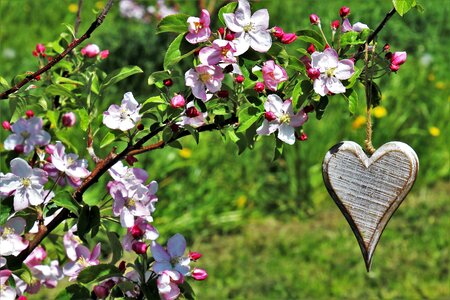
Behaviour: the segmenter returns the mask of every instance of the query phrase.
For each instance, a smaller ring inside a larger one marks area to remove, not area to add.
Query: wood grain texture
[[[373,255],[382,233],[392,215],[404,199],[414,184],[419,166],[418,157],[411,147],[401,142],[389,142],[380,147],[371,157],[367,157],[359,145],[350,141],[344,141],[332,147],[327,153],[323,162],[323,178],[329,193],[348,221],[359,243],[365,262],[367,271],[370,270]]]

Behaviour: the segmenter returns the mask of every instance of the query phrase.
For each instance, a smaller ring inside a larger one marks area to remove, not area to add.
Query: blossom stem
[[[318,26],[322,36],[326,44],[327,46],[328,44],[328,42],[322,28],[321,24],[319,22]]]

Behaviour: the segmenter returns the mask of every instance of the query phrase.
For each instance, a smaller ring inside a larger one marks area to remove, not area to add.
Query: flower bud
[[[313,109],[315,109],[313,105],[309,105],[305,106],[303,110],[305,113],[309,113],[313,111],[315,110]]]
[[[73,127],[76,122],[76,116],[73,112],[69,112],[62,115],[62,122],[63,126],[68,127]]]
[[[316,50],[314,44],[311,43],[309,47],[307,48],[307,52],[310,54],[314,53]]]
[[[133,155],[132,155],[127,155],[125,158],[125,159],[129,165],[134,166],[132,165],[138,161]]]
[[[125,272],[126,268],[126,263],[125,261],[121,261],[118,267],[118,268],[122,273]]]
[[[196,280],[200,281],[205,280],[208,276],[207,272],[203,269],[198,268],[194,268],[192,272],[191,271],[191,276]]]
[[[262,93],[263,92],[265,88],[264,83],[260,82],[257,82],[255,85],[254,90],[259,93]]]
[[[111,290],[116,284],[116,282],[114,280],[110,279],[106,281],[101,284],[103,286],[109,290]]]
[[[340,22],[339,20],[335,20],[331,22],[331,26],[330,24],[332,30],[335,31],[340,27]]]
[[[106,59],[109,55],[109,50],[104,50],[99,53],[101,59]]]
[[[87,56],[88,58],[92,58],[97,56],[100,52],[100,50],[98,46],[94,44],[89,44],[81,50],[81,53],[83,56]]]
[[[391,64],[390,66],[390,70],[393,72],[395,72],[399,70],[400,66],[399,65]]]
[[[193,261],[195,261],[202,257],[202,254],[198,252],[189,252],[188,257],[189,255],[189,258]]]
[[[140,123],[137,125],[137,129],[140,131],[142,131],[144,128],[144,124]]]
[[[392,55],[391,60],[391,64],[399,66],[406,62],[407,57],[407,53],[405,52],[394,52]]]
[[[312,14],[309,16],[310,22],[313,25],[319,25],[320,23],[320,19],[316,14]]]
[[[274,120],[276,120],[276,116],[273,112],[269,111],[266,111],[264,115],[265,119],[270,122]]]
[[[136,239],[141,238],[144,234],[144,232],[139,226],[135,225],[132,227],[131,227],[128,229],[132,236]]]
[[[46,49],[44,45],[42,44],[37,44],[36,46],[36,50],[37,52],[42,54],[43,53],[44,53]]]
[[[346,18],[350,13],[350,8],[345,6],[341,7],[339,11],[339,16],[340,14],[341,18]]]
[[[223,35],[224,37],[225,29],[224,27],[220,27],[218,30],[218,32],[222,38]]]
[[[23,295],[22,295],[18,297],[17,300],[27,300],[27,297]]]
[[[23,153],[24,151],[24,145],[19,144],[18,146],[17,144],[14,148],[14,151],[19,154]]]
[[[143,242],[134,242],[132,246],[132,250],[137,254],[145,254],[147,251],[147,245]]]
[[[34,116],[34,112],[31,110],[27,110],[25,113],[28,118],[32,118]]]
[[[224,68],[223,69],[223,73],[226,74],[233,72],[234,68],[233,70],[233,66],[234,65],[230,64],[228,65]]]
[[[5,130],[9,130],[7,131],[11,130],[11,126],[10,122],[5,120],[5,121],[2,122],[2,126]]]
[[[93,289],[94,294],[100,299],[105,299],[109,294],[109,290],[105,287],[101,285],[95,285]]]
[[[227,33],[225,37],[225,40],[231,41],[234,40],[235,36],[234,33]]]
[[[299,140],[304,141],[308,139],[308,136],[302,131],[300,136],[298,138]]]
[[[176,124],[171,124],[170,127],[173,133],[174,131],[175,133],[179,131],[180,127]]]
[[[217,97],[223,98],[227,98],[229,96],[229,92],[226,90],[221,90],[219,91],[218,91],[217,95],[219,96]]]
[[[329,44],[326,44],[324,48],[324,50],[329,49],[330,48]]]
[[[239,84],[241,84],[245,79],[245,77],[241,75],[237,75],[235,79],[235,82]]]
[[[390,51],[390,44],[386,43],[383,47],[383,51],[388,52]]]
[[[198,110],[196,109],[198,108],[196,108],[192,106],[192,107],[187,108],[186,111],[186,115],[191,118],[194,118],[199,116],[200,114]]]
[[[311,68],[307,69],[307,76],[312,80],[318,79],[320,76],[320,70],[315,68]]]
[[[281,38],[281,42],[284,44],[289,44],[294,42],[297,38],[296,34],[294,33],[287,33],[283,34]]]
[[[172,108],[179,108],[184,107],[185,103],[185,98],[181,95],[176,95],[170,100],[170,104]]]
[[[164,86],[169,87],[173,85],[173,83],[172,79],[168,78],[170,79],[167,79],[163,80],[163,82]]]
[[[272,28],[272,32],[274,36],[280,39],[282,38],[280,37],[282,37],[284,33],[283,29],[277,26],[276,26]]]

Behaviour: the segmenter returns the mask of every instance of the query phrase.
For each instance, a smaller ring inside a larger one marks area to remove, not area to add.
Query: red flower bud
[[[276,116],[273,112],[269,111],[266,111],[264,115],[266,120],[270,122],[274,120],[276,120]]]
[[[110,290],[117,284],[113,281],[115,280],[109,279],[111,280],[108,280],[102,283],[101,285],[108,289],[109,290]]]
[[[217,93],[218,97],[223,98],[227,98],[229,96],[229,92],[226,90],[221,90]]]
[[[32,118],[34,116],[34,112],[31,110],[27,110],[25,113],[28,118]]]
[[[305,134],[307,133],[301,132],[301,134],[298,138],[299,140],[304,141],[308,139],[308,136]]]
[[[191,276],[196,280],[200,281],[205,280],[208,276],[207,272],[203,269],[198,268],[194,268],[192,272],[191,271]]]
[[[147,252],[147,245],[143,242],[134,242],[132,246],[133,251],[137,254],[143,254]]]
[[[125,261],[121,261],[118,267],[118,268],[122,273],[125,272],[126,268],[126,263]]]
[[[40,74],[39,76],[38,74],[35,78],[36,81],[39,81],[41,78]]]
[[[280,39],[283,35],[284,33],[283,29],[277,26],[276,26],[272,28],[272,32],[274,36]]]
[[[255,85],[254,90],[259,93],[262,93],[263,92],[265,88],[264,83],[260,82],[257,82]]]
[[[386,43],[383,48],[383,51],[388,52],[390,51],[390,44]]]
[[[126,162],[130,165],[133,166],[135,162],[136,163],[138,160],[132,155],[127,155],[125,158]]]
[[[225,40],[231,41],[234,40],[235,36],[234,33],[228,33],[227,35],[226,33]]]
[[[46,49],[44,45],[42,44],[37,44],[36,46],[36,50],[37,52],[42,54],[43,53],[44,53]]]
[[[11,126],[10,122],[5,120],[5,121],[2,122],[2,126],[5,130],[9,130],[7,131],[11,130]]]
[[[17,300],[27,300],[27,297],[23,295],[22,295],[18,297]]]
[[[137,129],[141,131],[142,130],[144,129],[144,125],[141,123],[140,122],[137,126]]]
[[[318,79],[320,76],[320,70],[318,69],[313,68],[309,68],[308,70],[307,68],[307,76],[312,80]]]
[[[281,38],[281,42],[284,44],[289,44],[294,42],[297,38],[296,34],[294,33],[287,33],[283,34]]]
[[[320,19],[316,14],[312,14],[309,16],[310,22],[313,25],[319,25],[320,23]]]
[[[104,286],[100,285],[96,285],[95,287],[94,285],[93,291],[97,298],[101,299],[105,299],[109,294],[109,290]]]
[[[331,28],[334,32],[335,31],[340,27],[340,22],[339,20],[335,20],[331,22]]]
[[[407,53],[405,52],[394,52],[392,55],[391,60],[391,64],[400,66],[401,65],[406,62],[407,57]]]
[[[23,153],[24,151],[24,146],[20,144],[18,146],[17,144],[14,148],[14,151],[19,154]]]
[[[100,52],[99,55],[101,59],[106,59],[109,55],[109,50],[104,50]]]
[[[62,115],[62,122],[63,126],[67,127],[71,127],[75,125],[76,121],[76,116],[73,112],[69,112]]]
[[[341,7],[339,11],[339,16],[340,14],[341,18],[346,18],[350,13],[350,8],[345,6]]]
[[[309,106],[305,106],[303,110],[305,113],[309,113],[313,111],[315,110],[313,109],[315,109],[313,105],[307,105]]]
[[[314,53],[316,50],[314,44],[309,44],[311,45],[307,48],[307,52],[310,54]]]
[[[189,258],[193,261],[195,261],[202,257],[202,254],[198,252],[189,252],[188,257],[189,255]]]
[[[239,84],[241,84],[245,79],[245,77],[241,75],[237,75],[235,79],[235,82]]]
[[[391,60],[392,56],[392,53],[391,52],[387,52],[385,55],[385,58],[389,60]]]
[[[400,66],[399,65],[391,64],[390,66],[390,70],[393,72],[395,72],[399,70]]]
[[[171,124],[170,127],[173,133],[174,132],[178,132],[180,128],[177,124]]]
[[[134,226],[129,228],[128,230],[135,239],[141,238],[144,234],[144,232],[139,226],[135,225]]]
[[[186,115],[191,118],[194,118],[200,115],[200,112],[196,109],[198,108],[196,108],[192,106],[192,107],[187,108],[186,111]]]
[[[324,50],[329,49],[330,48],[329,44],[326,44],[324,48]]]
[[[220,27],[219,29],[218,27],[218,33],[221,35],[219,36],[224,36],[225,30],[225,28],[224,27]]]
[[[176,95],[170,100],[170,104],[172,108],[179,108],[184,107],[185,103],[185,98],[181,95]]]
[[[173,81],[170,79],[167,79],[163,80],[163,82],[164,86],[169,87],[173,85]]]

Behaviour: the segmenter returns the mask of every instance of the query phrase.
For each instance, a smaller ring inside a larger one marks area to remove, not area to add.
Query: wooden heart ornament
[[[373,254],[383,231],[392,215],[404,199],[414,184],[419,166],[418,157],[412,148],[406,144],[399,142],[390,142],[383,145],[369,158],[358,144],[350,141],[344,141],[332,147],[327,153],[323,162],[323,178],[328,191],[347,220],[353,231],[359,243],[365,262],[367,271],[370,271]]]

